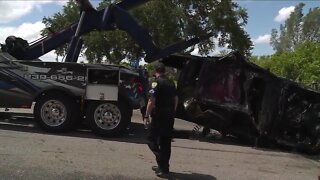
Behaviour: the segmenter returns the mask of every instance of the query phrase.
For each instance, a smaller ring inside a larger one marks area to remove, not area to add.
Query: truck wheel
[[[103,136],[118,136],[122,134],[126,129],[131,119],[130,108],[130,107],[122,102],[93,102],[88,105],[86,116],[88,118],[89,124],[93,132],[98,135]]]
[[[63,95],[49,95],[43,97],[35,103],[34,114],[36,120],[41,127],[45,130],[49,132],[55,132],[55,133],[68,131],[69,130],[74,127],[75,127],[75,123],[77,118],[77,103],[68,97]]]

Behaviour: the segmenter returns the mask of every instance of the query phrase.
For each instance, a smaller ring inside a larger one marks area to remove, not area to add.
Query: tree
[[[320,42],[320,11],[319,7],[308,10],[310,11],[305,15],[302,13],[304,5],[305,4],[301,3],[295,6],[294,12],[291,13],[289,17],[285,22],[285,23],[280,25],[280,33],[276,29],[272,29],[270,43],[274,50],[278,53],[293,51],[297,45],[302,43],[309,42]]]
[[[320,42],[307,42],[305,43],[301,43],[296,45],[295,49],[291,52],[277,53],[271,56],[262,57],[258,58],[253,56],[252,61],[253,62],[264,68],[268,69],[272,72],[278,75],[294,81],[298,81],[306,85],[310,85],[312,81],[317,81],[315,82],[320,83]]]
[[[71,25],[74,22],[78,21],[79,17],[79,12],[77,4],[73,1],[69,1],[64,7],[62,11],[62,12],[55,13],[52,17],[44,17],[42,21],[46,26],[47,27],[41,31],[42,35],[47,36],[51,35],[57,32],[58,32],[66,27]],[[58,56],[65,56],[66,54],[67,49],[68,45],[63,45],[63,46],[56,48],[55,51]]]
[[[215,39],[218,39],[218,46],[226,46],[233,50],[238,50],[243,53],[249,55],[252,47],[252,43],[248,35],[243,28],[247,21],[248,17],[245,9],[241,8],[237,3],[230,0],[226,0],[222,1],[218,0],[205,1],[201,0],[153,0],[129,12],[131,13],[143,27],[147,27],[156,45],[160,47],[163,47],[181,40],[189,39],[196,36],[201,36],[209,33],[213,33],[213,37],[198,44],[200,54],[207,54],[216,48]],[[105,32],[92,32],[84,36],[84,44],[83,53],[90,62],[100,62],[106,59],[111,62],[116,63],[125,58],[129,60],[144,58],[144,52],[125,32],[118,30]],[[73,0],[70,0],[64,7],[62,12],[54,14],[52,17],[45,17],[43,20],[47,28],[50,28],[56,32],[76,21],[79,17],[78,9]],[[101,9],[118,1],[112,0],[103,0],[97,9]],[[56,51],[60,55],[65,55],[66,51],[66,45]],[[43,32],[44,36],[50,33],[46,28]],[[194,46],[187,51],[191,52]]]
[[[309,12],[304,18],[302,28],[303,26],[302,32],[304,36],[303,40],[305,41],[314,42],[320,42],[320,9],[318,6],[317,8],[311,9],[310,8]]]

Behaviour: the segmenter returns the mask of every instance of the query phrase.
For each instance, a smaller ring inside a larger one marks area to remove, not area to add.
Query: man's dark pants
[[[148,141],[149,139],[148,145],[152,152],[155,154],[157,163],[160,170],[164,172],[169,172],[169,162],[171,154],[171,148],[172,134],[174,122],[174,115],[173,111],[167,110],[163,110],[155,109],[155,110],[152,114],[152,119],[150,129],[150,136],[149,134]]]

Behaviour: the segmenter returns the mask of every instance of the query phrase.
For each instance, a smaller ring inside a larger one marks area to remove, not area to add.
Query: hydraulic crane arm
[[[120,2],[115,5],[112,5],[106,8],[99,11],[91,10],[93,11],[83,11],[81,14],[80,20],[67,28],[59,32],[53,34],[49,37],[47,37],[42,40],[30,45],[23,56],[20,56],[20,60],[22,58],[25,60],[32,60],[38,58],[43,55],[60,46],[72,40],[74,36],[77,38],[81,37],[81,36],[94,30],[112,30],[114,29],[113,25],[113,21],[111,17],[113,12],[112,6],[114,6],[124,10],[129,10],[150,0],[126,0]],[[76,51],[75,47],[71,47],[68,52],[69,56],[75,51]],[[69,62],[74,62],[74,60],[66,60]]]
[[[176,52],[181,51],[191,46],[200,42],[201,38],[194,38],[187,41],[182,41],[178,43],[171,45],[164,49],[160,49],[155,46],[149,33],[143,29],[127,11],[138,5],[148,2],[150,0],[124,0],[116,4],[113,4],[101,10],[97,11],[94,9],[82,10],[79,22],[73,24],[69,27],[61,31],[32,44],[24,51],[23,56],[20,51],[19,59],[27,60],[31,60],[35,59],[68,42],[70,43],[65,61],[68,62],[77,62],[78,57],[82,46],[82,41],[81,36],[94,30],[105,31],[113,30],[117,28],[126,31],[134,40],[146,53],[145,62],[151,62]]]

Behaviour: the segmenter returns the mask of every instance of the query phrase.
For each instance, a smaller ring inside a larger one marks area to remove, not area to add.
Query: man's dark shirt
[[[149,92],[149,95],[155,98],[155,108],[157,109],[166,110],[170,110],[174,111],[175,97],[177,95],[177,91],[174,82],[168,79],[166,76],[162,75],[163,76],[159,76],[155,81],[151,83],[151,88]]]
[[[174,83],[165,76],[161,76],[151,83],[151,88],[149,92],[150,96],[155,98],[155,107],[152,112],[152,121],[151,128],[155,131],[159,133],[161,134],[159,135],[171,136],[172,134],[173,127],[174,123],[174,114],[175,96],[177,95],[177,91]]]

